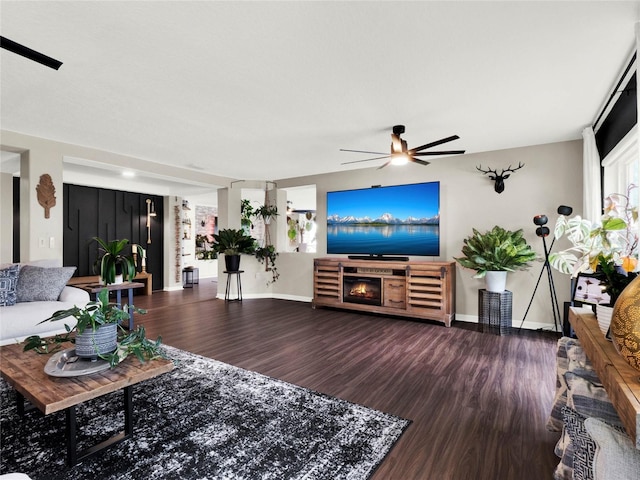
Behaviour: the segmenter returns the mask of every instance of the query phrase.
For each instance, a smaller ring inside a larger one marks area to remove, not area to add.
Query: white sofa
[[[71,308],[75,305],[84,307],[90,300],[90,296],[86,291],[70,286],[65,286],[57,301],[42,301],[20,302],[14,305],[0,307],[0,346],[23,341],[27,336],[36,335],[43,337],[66,332],[65,323],[71,327],[75,326],[76,321],[72,316],[63,320],[52,322],[38,323],[49,317],[56,311]]]
[[[71,308],[75,306],[84,307],[90,300],[89,294],[84,290],[66,285],[76,267],[62,267],[60,260],[41,260],[20,264],[8,264],[0,266],[0,345],[18,343],[31,335],[48,336],[66,332],[65,324],[74,327],[76,322],[72,316],[59,321],[40,323],[57,311]]]

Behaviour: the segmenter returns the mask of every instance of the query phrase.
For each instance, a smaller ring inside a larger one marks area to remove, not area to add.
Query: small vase
[[[76,355],[81,358],[87,358],[95,361],[99,355],[110,353],[116,350],[117,346],[117,324],[103,324],[95,330],[88,328],[81,334],[76,335],[75,344]]]
[[[596,307],[596,316],[598,323],[600,329],[603,335],[606,335],[609,329],[611,322],[613,311],[613,307],[606,305],[601,305],[597,304]]]
[[[613,308],[613,312],[611,322],[611,335],[613,343],[616,349],[629,364],[640,371],[640,276],[638,276],[621,292]]]
[[[504,292],[506,288],[507,271],[487,271],[485,277],[486,291],[500,293]]]

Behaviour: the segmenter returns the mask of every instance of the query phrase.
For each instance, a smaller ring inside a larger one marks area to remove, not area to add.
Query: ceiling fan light
[[[405,153],[394,153],[391,157],[391,164],[394,165],[404,165],[408,163],[409,159],[407,154]]]

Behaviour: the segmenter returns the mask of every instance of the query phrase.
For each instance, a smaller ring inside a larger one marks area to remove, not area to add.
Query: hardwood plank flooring
[[[312,309],[308,303],[271,299],[246,299],[242,302],[227,302],[215,299],[217,284],[204,278],[195,288],[135,297],[136,306],[150,309],[146,316],[136,316],[136,323],[144,324],[150,337],[162,336],[164,343],[412,420],[410,426],[373,476],[373,480],[408,479],[536,480],[550,479],[559,459],[552,452],[560,434],[546,431],[545,425],[555,389],[555,334],[527,331],[501,336],[478,332],[476,325],[455,321],[451,329],[438,324],[327,309]]]

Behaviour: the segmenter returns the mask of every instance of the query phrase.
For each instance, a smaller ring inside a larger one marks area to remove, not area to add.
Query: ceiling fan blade
[[[392,141],[391,146],[391,151],[394,152],[402,152],[403,150],[403,141],[398,134],[392,132],[391,137]]]
[[[414,153],[411,155],[416,156],[424,156],[445,155],[451,155],[464,154],[466,150],[452,150],[450,151],[436,151],[424,152]]]
[[[63,62],[57,60],[24,46],[5,37],[0,36],[0,48],[2,48],[17,54],[36,62],[56,70],[59,69]]]
[[[387,155],[387,153],[385,152],[378,152],[364,151],[356,150],[344,149],[340,149],[340,151],[347,152],[364,153],[368,154],[381,155]]]
[[[414,148],[409,151],[410,154],[414,154],[416,152],[452,141],[461,138],[457,135],[452,135],[454,136],[447,137],[418,147]]]
[[[341,163],[341,165],[351,164],[356,163],[364,162],[381,159],[388,158],[391,156],[389,155],[384,155],[386,156],[372,158],[360,160],[345,162]]]
[[[408,159],[412,162],[414,162],[418,164],[423,165],[425,166],[430,164],[430,162],[420,159],[419,159],[412,156]]]
[[[392,162],[390,161],[385,162],[382,166],[381,164],[380,168],[379,166],[378,169],[381,169],[387,166]]]

